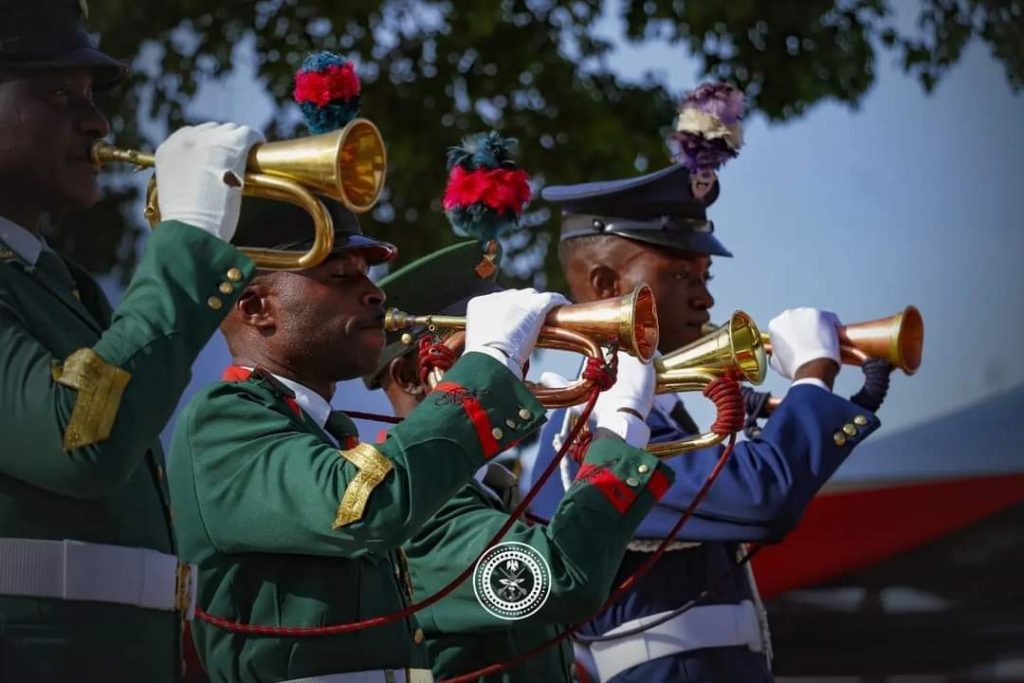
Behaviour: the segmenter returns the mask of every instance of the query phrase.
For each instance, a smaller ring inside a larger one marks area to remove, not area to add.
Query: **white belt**
[[[290,679],[282,683],[434,683],[432,672],[428,669],[387,669],[322,675],[297,679]]]
[[[708,648],[746,646],[756,653],[764,650],[761,627],[753,603],[745,600],[737,604],[701,606],[695,607],[664,623],[638,634],[615,640],[593,642],[588,645],[601,681],[607,681],[623,671],[643,663],[679,653]],[[637,628],[656,621],[668,612],[663,612],[627,622],[605,633],[605,637]]]
[[[13,538],[0,538],[0,595],[103,602],[131,605],[146,609],[183,612],[187,618],[192,618],[195,606],[196,574],[194,565],[180,563],[176,557],[150,549],[66,540],[61,541]]]

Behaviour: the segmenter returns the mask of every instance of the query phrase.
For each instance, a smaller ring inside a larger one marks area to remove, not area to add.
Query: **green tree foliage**
[[[107,106],[119,144],[153,148],[159,141],[145,136],[140,121],[155,121],[167,130],[186,123],[183,112],[201,84],[230,72],[239,42],[253,40],[263,86],[279,104],[269,134],[272,139],[298,135],[298,116],[290,100],[293,72],[309,50],[332,49],[354,58],[364,82],[363,114],[379,125],[389,150],[388,191],[364,227],[401,245],[403,263],[455,240],[439,207],[444,183],[444,152],[465,134],[493,127],[520,140],[520,162],[541,183],[570,183],[649,171],[668,162],[661,131],[672,122],[675,95],[653,77],[626,83],[615,74],[610,43],[593,35],[604,4],[599,0],[387,0],[383,2],[322,0],[107,0],[93,3],[90,25],[102,33],[104,50],[134,62],[134,78]],[[1024,0],[925,0],[901,2],[900,11],[916,11],[916,27],[908,33],[897,30],[892,0],[623,0],[611,6],[625,18],[626,40],[665,39],[696,56],[708,77],[732,81],[747,91],[753,108],[776,122],[801,115],[818,102],[830,99],[856,106],[872,84],[879,52],[896,53],[906,70],[928,90],[959,57],[968,40],[979,36],[1005,65],[1011,87],[1024,87]],[[98,210],[82,213],[56,224],[54,239],[97,273],[131,265],[132,245],[143,225],[134,200],[138,184],[115,174],[111,198]],[[553,250],[546,247],[554,232],[548,209],[537,202],[526,221],[540,228],[514,239],[505,270],[520,279],[560,286]]]

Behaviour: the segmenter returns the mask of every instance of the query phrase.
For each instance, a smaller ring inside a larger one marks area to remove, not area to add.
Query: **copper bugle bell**
[[[659,341],[658,321],[653,293],[646,284],[639,284],[629,295],[579,304],[572,304],[555,307],[548,313],[538,339],[537,347],[579,352],[591,357],[604,358],[603,345],[613,344],[648,363],[654,357]],[[454,330],[443,342],[457,352],[461,352],[464,342],[465,316],[413,315],[391,308],[385,315],[385,330],[394,331],[416,327],[426,327],[429,331]],[[566,407],[583,402],[593,385],[592,381],[580,378],[565,388],[550,388],[528,382],[531,391],[544,406],[550,408]],[[431,379],[431,385],[436,385],[444,374],[436,369]]]
[[[309,213],[314,222],[315,238],[311,249],[304,254],[265,248],[240,247],[260,268],[277,270],[314,268],[332,252],[334,235],[333,222],[325,206],[315,195],[319,194],[334,199],[354,213],[365,213],[376,204],[384,185],[387,163],[385,147],[377,127],[369,120],[357,118],[339,130],[314,136],[257,144],[250,150],[244,182],[244,194],[292,203]],[[92,147],[92,159],[98,166],[121,161],[141,168],[155,166],[155,155],[134,150],[118,148],[101,140]],[[152,227],[160,222],[156,184],[152,179],[148,187],[145,216]]]
[[[923,319],[918,309],[911,305],[897,314],[880,319],[846,325],[839,328],[840,358],[844,364],[859,365],[872,358],[884,359],[908,375],[913,375],[919,368],[922,360],[924,329]],[[766,349],[771,352],[770,334],[764,333],[763,338]]]

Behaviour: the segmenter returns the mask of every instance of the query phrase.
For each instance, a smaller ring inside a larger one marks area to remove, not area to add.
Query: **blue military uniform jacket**
[[[737,443],[734,453],[695,514],[680,531],[677,540],[700,543],[676,543],[625,597],[587,624],[581,635],[598,636],[638,618],[669,611],[693,599],[713,584],[719,583],[702,605],[758,603],[756,591],[744,567],[736,567],[741,542],[776,542],[797,524],[806,505],[860,441],[880,426],[875,415],[815,385],[794,385],[758,439]],[[609,679],[615,683],[674,681],[756,682],[772,680],[767,655],[745,646],[695,649],[653,659],[624,670]],[[721,454],[720,447],[679,455],[666,461],[675,472],[675,483],[639,526],[634,543],[622,562],[616,584],[628,577],[642,564],[655,544],[642,541],[664,538],[695,496]],[[575,465],[563,465],[563,478],[553,476],[535,502],[534,513],[547,519],[563,494],[563,480],[575,476]],[[537,477],[555,454],[554,444],[565,420],[563,411],[556,411],[545,430],[532,470]],[[652,430],[651,442],[669,441],[688,435],[670,416],[655,408],[647,421]]]

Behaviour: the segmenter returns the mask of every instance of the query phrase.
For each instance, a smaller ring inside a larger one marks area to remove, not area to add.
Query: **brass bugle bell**
[[[914,374],[920,366],[922,358],[924,329],[923,319],[918,309],[911,305],[894,315],[874,320],[846,325],[839,328],[840,358],[843,364],[860,365],[870,358],[884,359],[908,375]],[[771,352],[770,334],[764,332],[762,336],[767,352]]]
[[[763,336],[751,317],[742,311],[735,311],[727,323],[712,330],[699,339],[655,360],[655,393],[676,393],[686,391],[699,391],[719,377],[733,375],[755,385],[763,382],[768,368]],[[648,445],[646,450],[659,457],[666,457],[689,451],[710,447],[723,441],[725,437],[712,431],[674,441]]]
[[[384,185],[387,163],[385,147],[377,127],[369,120],[356,118],[340,130],[315,136],[257,144],[249,151],[243,194],[292,203],[306,211],[313,219],[315,234],[312,247],[303,254],[266,248],[240,247],[259,268],[276,270],[307,269],[319,264],[330,254],[333,247],[334,231],[331,216],[316,194],[334,199],[354,213],[365,213],[376,204]],[[92,147],[92,159],[97,166],[120,161],[142,168],[154,166],[154,154],[119,148],[100,140]],[[151,181],[147,194],[146,217],[152,227],[160,222],[155,181]]]
[[[659,338],[658,321],[653,293],[646,284],[639,284],[629,295],[579,304],[560,305],[548,312],[536,346],[581,353],[591,357],[604,358],[602,345],[617,344],[619,348],[647,362],[652,359],[657,349]],[[394,331],[416,327],[425,327],[430,331],[450,330],[455,331],[444,340],[445,345],[457,353],[463,349],[466,318],[461,316],[413,315],[390,308],[385,315],[385,330]],[[527,382],[531,391],[542,405],[549,408],[567,407],[583,402],[593,385],[591,380],[581,378],[563,388],[550,388]],[[432,387],[438,384],[444,374],[436,369],[430,379]]]

